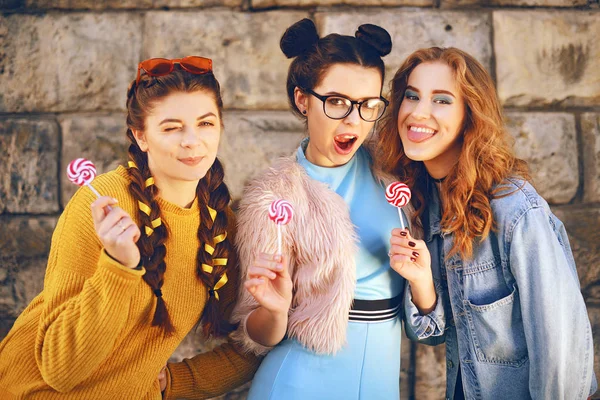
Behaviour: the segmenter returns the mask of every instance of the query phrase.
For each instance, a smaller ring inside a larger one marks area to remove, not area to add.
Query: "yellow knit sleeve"
[[[194,357],[178,363],[168,363],[167,368],[167,386],[163,395],[163,399],[207,399],[221,395],[234,389],[251,380],[259,366],[261,358],[243,351],[239,346],[230,340],[227,342],[206,353],[202,353]]]
[[[60,218],[53,236],[43,290],[44,308],[40,317],[35,346],[36,361],[45,382],[59,392],[67,392],[89,376],[113,350],[115,342],[121,330],[126,324],[131,297],[145,272],[128,269],[107,255],[102,248],[93,226],[90,207],[95,198],[87,187],[80,189],[68,204]]]
[[[236,388],[252,379],[262,359],[252,354],[248,354],[230,339],[225,343],[208,352],[200,354],[190,359],[186,359],[179,363],[169,363],[167,370],[167,386],[164,393],[164,399],[176,399],[180,398],[193,399],[207,399],[223,394]],[[229,281],[220,291],[219,307],[226,319],[229,319],[237,298],[239,278],[239,273],[236,254],[230,254],[229,259],[232,265],[228,272]],[[234,244],[235,230],[235,215],[228,209],[228,237]]]

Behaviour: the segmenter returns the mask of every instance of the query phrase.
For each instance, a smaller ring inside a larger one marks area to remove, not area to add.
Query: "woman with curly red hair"
[[[597,386],[593,370],[593,350],[591,329],[566,231],[544,200],[531,185],[526,163],[514,155],[492,79],[482,65],[471,56],[457,49],[432,47],[418,50],[408,57],[397,72],[392,82],[391,111],[384,123],[379,138],[383,167],[413,188],[413,222],[423,227],[425,240],[431,254],[434,277],[440,280],[446,317],[447,398],[584,399],[594,392]]]

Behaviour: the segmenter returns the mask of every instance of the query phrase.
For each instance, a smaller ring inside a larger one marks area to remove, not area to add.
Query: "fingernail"
[[[410,247],[415,247],[416,245],[416,243],[412,241],[409,241],[408,244]]]
[[[416,262],[416,258],[412,258],[410,259],[412,262]]]
[[[274,267],[278,270],[282,270],[283,269],[283,265],[282,264],[278,264]]]
[[[115,198],[113,198],[114,202],[117,203],[118,203],[118,200]]]
[[[283,261],[280,259],[282,258],[281,255],[276,255],[275,257],[275,261],[279,262]]]
[[[419,257],[419,253],[415,251],[416,252],[412,252],[412,254],[415,258],[418,257]]]
[[[401,231],[400,234],[402,236],[407,236],[407,232],[405,231]]]

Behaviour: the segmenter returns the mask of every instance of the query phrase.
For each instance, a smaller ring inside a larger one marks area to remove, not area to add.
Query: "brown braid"
[[[175,332],[165,302],[162,297],[161,289],[164,282],[163,276],[166,269],[166,264],[164,260],[166,255],[166,248],[164,244],[169,234],[164,223],[154,229],[153,233],[149,235],[145,230],[141,230],[141,236],[137,243],[140,252],[142,263],[146,270],[143,279],[152,289],[155,295],[157,302],[151,326],[160,326],[168,337]],[[156,200],[157,190],[155,185],[150,185],[146,188],[145,182],[151,175],[148,165],[146,153],[142,152],[137,145],[131,144],[129,148],[129,156],[138,168],[128,168],[130,179],[129,189],[135,200],[143,203],[149,206],[151,211],[149,216],[138,208],[138,217],[142,226],[151,226],[153,221],[160,216],[160,209]],[[132,131],[128,128],[127,135],[130,140],[135,141]]]
[[[197,257],[197,275],[209,289],[209,299],[204,311],[201,321],[203,325],[203,331],[205,335],[223,336],[232,330],[232,326],[224,319],[218,317],[219,310],[217,305],[218,295],[213,289],[226,271],[231,270],[230,266],[234,264],[234,260],[228,258],[233,255],[231,242],[228,238],[215,245],[214,238],[226,232],[228,224],[227,212],[231,198],[227,186],[223,181],[224,171],[219,159],[215,159],[214,163],[203,179],[199,183],[197,187],[197,194],[200,206],[200,225],[198,231],[198,238],[201,244]],[[202,205],[207,205],[217,212],[214,223],[207,207]],[[227,265],[218,265],[214,263],[214,259],[228,259]],[[212,256],[206,249],[206,243],[215,249]],[[208,272],[201,268],[203,264],[212,267],[212,272]]]
[[[153,226],[153,222],[160,218],[160,209],[156,200],[158,190],[155,185],[146,185],[146,180],[151,177],[146,154],[139,147],[133,133],[133,129],[143,131],[146,116],[155,102],[176,91],[183,92],[206,91],[214,96],[221,118],[222,103],[219,84],[212,73],[201,75],[194,75],[177,68],[172,73],[159,77],[142,76],[138,85],[133,81],[128,90],[127,109],[127,136],[130,140],[129,155],[135,166],[128,169],[130,180],[129,189],[135,200],[147,206],[150,211],[148,216],[141,207],[137,213],[141,224],[145,229],[138,243],[143,264],[146,270],[144,280],[150,287],[157,298],[152,325],[161,327],[166,335],[174,334],[174,329],[161,290],[164,281],[166,248],[164,244],[169,234],[163,222]],[[200,211],[200,223],[197,235],[200,243],[197,258],[197,275],[209,290],[209,298],[201,318],[204,334],[209,335],[221,336],[232,330],[232,326],[226,321],[218,305],[218,290],[227,280],[226,273],[235,262],[235,253],[230,241],[226,235],[230,197],[229,191],[223,181],[224,173],[221,163],[217,158],[209,171],[199,182],[196,190]],[[214,222],[207,206],[216,211]],[[211,255],[206,249],[213,249]]]

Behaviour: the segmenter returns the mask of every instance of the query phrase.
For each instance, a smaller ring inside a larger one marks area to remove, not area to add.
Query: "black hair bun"
[[[305,18],[295,23],[286,30],[280,41],[280,48],[287,58],[292,58],[297,56],[314,47],[319,38],[315,24],[312,20]]]
[[[355,37],[373,47],[381,57],[382,57],[390,53],[392,48],[392,42],[391,37],[387,31],[379,26],[371,24],[364,24],[359,27],[355,34]]]

